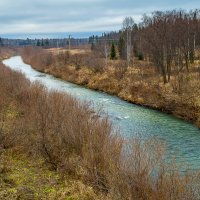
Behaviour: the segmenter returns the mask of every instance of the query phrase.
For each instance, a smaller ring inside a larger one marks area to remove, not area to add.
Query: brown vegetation
[[[10,57],[11,56],[15,55],[17,51],[16,48],[4,47],[0,47],[0,60],[2,60]]]
[[[52,74],[52,75],[77,84],[83,85],[92,89],[99,90],[116,95],[125,100],[138,104],[161,110],[165,112],[174,114],[178,117],[194,122],[199,126],[200,116],[200,101],[199,103],[200,91],[199,79],[200,77],[198,67],[194,64],[189,73],[181,72],[178,74],[171,75],[170,83],[164,84],[162,80],[162,76],[156,73],[153,67],[153,63],[145,61],[140,61],[135,59],[131,66],[127,67],[126,62],[122,60],[109,60],[106,66],[106,60],[95,52],[88,54],[72,55],[68,52],[62,52],[56,55],[49,54],[46,50],[29,47],[22,50],[21,54],[25,62],[30,64],[37,70]]]
[[[77,50],[77,48],[72,49],[74,48],[69,49],[71,50],[64,48],[51,48],[47,49],[47,51],[56,55],[57,54],[58,54],[62,52],[62,53],[71,52],[69,53],[73,55],[80,54],[86,54],[91,52],[90,47],[90,45],[86,46],[80,46]]]
[[[122,139],[118,134],[113,132],[110,123],[107,118],[101,118],[98,114],[93,112],[87,103],[81,103],[69,95],[56,92],[49,92],[42,86],[37,83],[31,84],[22,74],[12,71],[0,64],[0,91],[1,95],[0,108],[0,123],[1,127],[0,132],[0,145],[1,149],[0,158],[5,160],[3,152],[12,150],[24,153],[37,160],[42,158],[46,164],[52,171],[56,171],[62,176],[64,180],[70,179],[81,180],[87,185],[86,190],[90,190],[88,186],[92,187],[96,194],[93,193],[79,198],[86,199],[104,199],[125,200],[130,199],[157,200],[174,199],[178,200],[189,199],[198,199],[200,194],[198,189],[199,177],[197,173],[181,173],[176,165],[171,162],[168,165],[164,160],[164,149],[163,144],[152,139],[144,141],[139,138],[135,138],[129,142]],[[5,191],[8,179],[2,178],[5,174],[6,168],[0,168],[0,191]],[[24,190],[17,190],[13,199],[21,198]],[[54,198],[61,199],[65,198],[74,199],[80,199],[70,197],[67,191],[62,197],[58,196]],[[28,193],[31,199],[38,199],[32,195],[32,191],[26,190],[26,200]],[[41,196],[40,199],[51,198],[48,196]],[[11,189],[13,183],[9,182]],[[0,193],[0,195],[5,195],[5,193]]]

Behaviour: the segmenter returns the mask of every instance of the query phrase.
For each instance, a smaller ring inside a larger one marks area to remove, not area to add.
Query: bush
[[[119,62],[116,64],[115,64],[114,68],[115,66],[114,71],[115,69],[115,76],[117,80],[121,80],[124,76],[124,74],[125,74],[127,70],[127,66],[125,61],[121,61]]]
[[[150,139],[145,141],[140,138],[136,138],[131,141],[126,141],[113,131],[112,125],[107,118],[101,118],[99,112],[95,114],[88,103],[79,102],[69,95],[53,91],[49,91],[44,87],[37,83],[30,84],[21,73],[14,72],[0,65],[0,91],[1,95],[0,106],[0,142],[1,148],[8,148],[12,146],[20,147],[20,149],[32,156],[42,156],[53,170],[56,170],[63,174],[67,174],[82,180],[86,183],[107,196],[108,199],[118,199],[122,200],[133,199],[163,200],[174,199],[178,200],[189,199],[198,199],[200,191],[198,187],[199,177],[198,173],[180,172],[180,170],[173,161],[166,165],[164,159],[164,145],[156,140]]]

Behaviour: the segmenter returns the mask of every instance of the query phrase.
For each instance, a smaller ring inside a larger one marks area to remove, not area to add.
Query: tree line
[[[126,60],[128,66],[132,65],[134,59],[145,60],[153,63],[155,67],[156,72],[162,75],[164,84],[165,83],[169,82],[172,74],[177,75],[181,72],[189,72],[191,69],[191,65],[199,58],[198,52],[200,44],[200,10],[193,10],[189,11],[179,10],[173,10],[169,11],[156,11],[148,15],[143,15],[142,21],[137,24],[132,17],[127,17],[124,19],[122,28],[118,33],[114,32],[108,35],[104,34],[101,38],[94,38],[96,49],[103,52],[102,54],[106,57],[107,45],[110,49],[112,43],[118,48],[118,57],[121,59]]]
[[[174,11],[159,12],[155,12],[150,16],[144,16],[143,21],[138,28],[137,46],[138,52],[142,53],[147,58],[152,60],[156,68],[156,70],[162,74],[164,83],[169,83],[172,72],[172,67],[175,74],[179,74],[178,73],[184,70],[189,72],[191,63],[192,65],[197,57],[198,52],[198,48],[200,44],[200,19],[199,10],[192,11],[188,12],[181,10],[172,10]]]
[[[36,39],[29,39],[31,38],[23,39],[15,39],[1,38],[0,36],[0,47],[12,47],[29,46],[39,46],[45,48],[63,47],[68,48],[69,46],[69,38],[55,39],[46,38]],[[89,38],[70,38],[70,43],[71,47],[75,47],[83,45],[87,45],[89,40],[87,39]]]

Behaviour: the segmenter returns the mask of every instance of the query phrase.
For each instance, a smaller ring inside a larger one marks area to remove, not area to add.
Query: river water
[[[106,114],[107,113],[112,122],[114,126],[120,128],[122,134],[127,138],[137,136],[135,135],[140,135],[145,138],[151,137],[155,137],[165,142],[167,147],[167,156],[176,155],[178,162],[184,161],[191,169],[200,169],[200,130],[194,125],[185,121],[176,118],[170,115],[157,111],[132,104],[124,101],[114,96],[84,88],[80,86],[55,78],[53,76],[44,74],[39,72],[35,70],[29,65],[25,64],[22,60],[20,56],[16,56],[9,59],[4,60],[3,63],[10,68],[17,71],[21,71],[30,81],[38,81],[45,85],[49,89],[51,89],[66,92],[77,98],[77,99],[91,101],[96,108],[100,106]]]

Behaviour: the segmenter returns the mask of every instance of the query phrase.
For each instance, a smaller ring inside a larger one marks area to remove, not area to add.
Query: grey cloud
[[[134,0],[88,0],[34,0],[30,1],[26,0],[0,0],[0,19],[1,33],[20,33],[27,32],[25,33],[40,32],[52,32],[71,31],[69,32],[78,31],[107,31],[120,29],[122,20],[126,16],[133,16],[138,21],[143,13],[148,13],[155,10],[164,9],[181,8],[188,9],[200,7],[200,0],[170,0],[166,1],[156,0],[140,0],[142,1]]]

